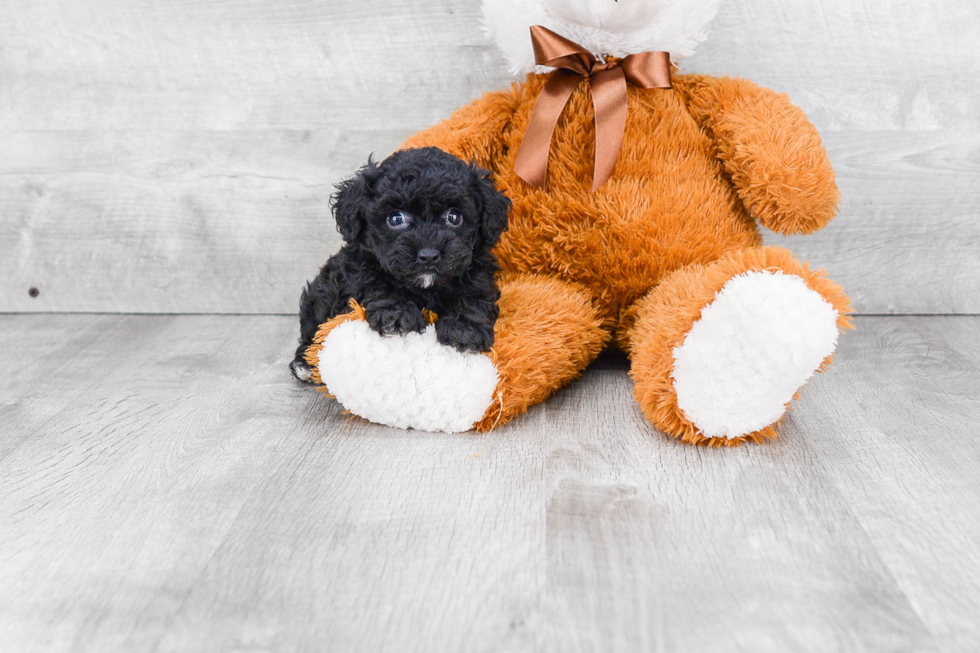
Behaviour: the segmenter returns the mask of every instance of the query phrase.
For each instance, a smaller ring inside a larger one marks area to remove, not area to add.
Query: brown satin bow
[[[627,115],[627,81],[643,88],[671,88],[670,55],[666,52],[647,52],[631,55],[619,61],[601,62],[579,45],[544,27],[536,25],[530,28],[536,64],[558,68],[539,95],[514,166],[515,173],[534,187],[545,187],[551,141],[555,127],[569,99],[583,78],[590,80],[595,116],[596,140],[593,191],[600,189],[611,176],[622,147]]]

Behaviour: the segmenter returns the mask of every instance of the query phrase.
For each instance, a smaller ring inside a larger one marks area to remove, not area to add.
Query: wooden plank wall
[[[217,0],[176,3],[166,0],[0,0],[0,311],[292,313],[300,286],[340,243],[326,208],[333,184],[365,160],[368,152],[387,153],[409,134],[438,120],[479,93],[510,83],[502,59],[479,30],[479,0],[376,0],[365,4],[335,0]],[[842,281],[863,313],[980,313],[980,38],[980,7],[974,0],[910,3],[893,0],[728,0],[713,26],[713,36],[684,67],[691,71],[745,76],[790,94],[824,133],[845,195],[842,216],[816,237],[769,240],[786,244]]]

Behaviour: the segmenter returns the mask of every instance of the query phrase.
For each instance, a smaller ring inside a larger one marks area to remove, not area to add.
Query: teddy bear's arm
[[[802,111],[790,102],[789,98],[745,80],[682,74],[675,79],[675,86],[685,98],[692,115],[717,144],[718,155],[744,204],[762,225],[783,235],[811,233],[823,227],[836,215],[839,196],[834,173],[818,133]]]
[[[443,121],[412,136],[403,144],[402,149],[411,148],[437,147],[466,161],[473,161],[483,168],[496,173],[503,158],[505,132],[518,103],[516,88],[486,93],[482,97],[459,109]]]

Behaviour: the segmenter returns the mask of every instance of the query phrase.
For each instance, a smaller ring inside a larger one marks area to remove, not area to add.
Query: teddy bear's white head
[[[594,54],[621,57],[648,51],[668,51],[675,62],[693,54],[698,44],[706,38],[705,28],[714,16],[720,0],[483,0],[484,24],[487,32],[503,51],[514,75],[523,75],[535,69],[546,70],[536,67],[529,31],[531,25],[542,25],[583,46]]]

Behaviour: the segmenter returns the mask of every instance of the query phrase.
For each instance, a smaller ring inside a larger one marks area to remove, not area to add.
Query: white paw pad
[[[717,294],[713,302],[704,308],[681,346],[674,349],[673,379],[679,407],[687,418],[707,437],[735,438],[760,430],[776,422],[784,413],[787,405],[836,347],[838,334],[837,324],[838,312],[798,276],[757,270],[734,277]]]
[[[424,333],[384,337],[369,328],[366,322],[354,320],[337,325],[325,338],[318,357],[318,370],[321,380],[342,405],[354,414],[379,424],[430,431],[459,432],[471,429],[483,416],[493,401],[499,379],[496,368],[486,355],[474,353],[463,353],[438,343],[434,326],[430,325]]]

